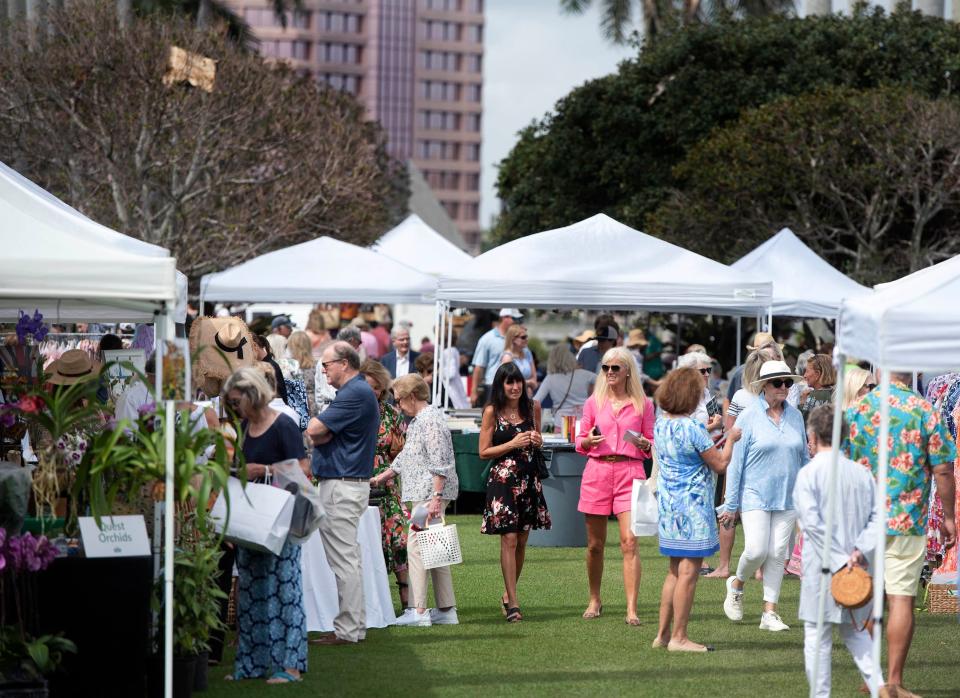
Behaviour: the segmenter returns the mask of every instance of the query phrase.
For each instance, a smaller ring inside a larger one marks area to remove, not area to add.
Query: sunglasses
[[[702,375],[709,375],[712,373],[712,369],[708,368],[701,368],[699,370]]]
[[[342,361],[345,361],[345,359],[337,359],[328,361],[324,362],[321,362],[324,369],[326,369],[328,365]]]
[[[232,399],[228,398],[224,400],[228,406],[234,410],[238,409],[241,403],[241,399]]]
[[[602,364],[601,368],[604,373],[611,372],[617,373],[620,372],[622,367],[619,365],[614,364],[610,365],[606,364]]]
[[[519,334],[518,339],[522,340],[526,340],[528,339],[528,335],[520,335]]]
[[[870,391],[874,390],[877,386],[877,384],[873,383],[866,383],[864,387],[869,391]]]
[[[768,381],[773,387],[778,389],[784,387],[791,388],[795,382],[791,379],[786,379],[784,380],[779,378]]]

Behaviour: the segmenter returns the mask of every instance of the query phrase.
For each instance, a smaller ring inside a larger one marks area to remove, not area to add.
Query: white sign
[[[108,364],[108,382],[111,395],[115,401],[137,377],[131,366],[137,369],[140,373],[145,374],[146,355],[144,349],[122,349],[120,350],[107,350],[103,352],[105,362]]]
[[[94,517],[80,517],[79,522],[85,554],[87,558],[148,556],[151,552],[143,515],[135,516],[123,516],[103,517],[99,528]]]

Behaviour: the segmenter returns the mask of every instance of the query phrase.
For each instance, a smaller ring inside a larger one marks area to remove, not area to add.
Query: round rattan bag
[[[860,608],[869,602],[872,597],[872,580],[867,571],[859,567],[845,567],[833,575],[831,585],[831,592],[834,599],[840,606],[849,609]]]

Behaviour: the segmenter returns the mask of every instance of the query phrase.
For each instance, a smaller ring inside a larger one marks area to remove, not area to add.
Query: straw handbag
[[[424,529],[416,532],[423,564],[425,569],[431,569],[463,563],[462,554],[456,524],[446,525],[442,518],[440,524],[430,525]]]
[[[831,593],[837,604],[849,610],[860,608],[867,604],[872,599],[872,580],[870,576],[864,569],[857,567],[845,567],[833,575],[831,583]]]

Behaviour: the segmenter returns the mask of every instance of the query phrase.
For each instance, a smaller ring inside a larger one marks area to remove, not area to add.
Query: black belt
[[[353,482],[369,482],[370,478],[356,477],[318,477],[318,480],[331,480]]]

